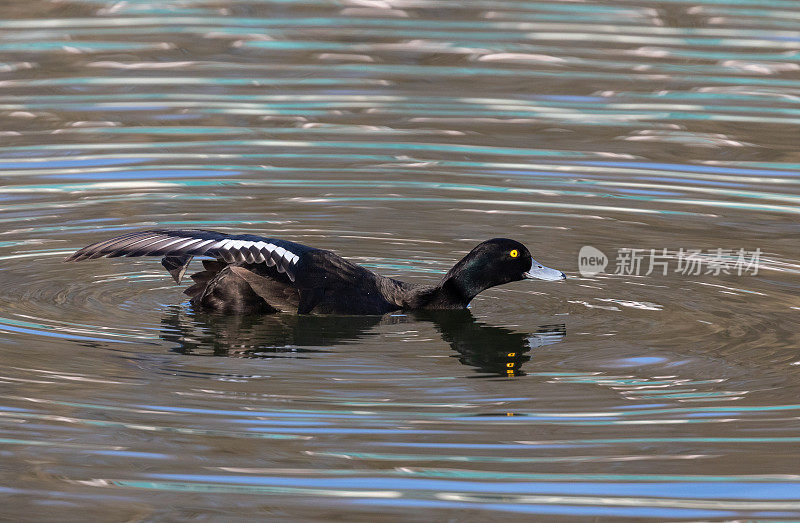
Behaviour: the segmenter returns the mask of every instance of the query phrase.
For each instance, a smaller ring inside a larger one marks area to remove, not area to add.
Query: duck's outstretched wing
[[[77,261],[102,257],[111,257],[164,256],[162,263],[178,282],[181,278],[192,256],[209,256],[223,260],[228,263],[263,263],[270,267],[274,267],[280,273],[285,273],[291,281],[295,281],[301,259],[310,252],[318,250],[304,245],[288,241],[247,234],[235,235],[206,230],[180,230],[155,229],[130,233],[92,244],[79,250],[65,259],[65,261]]]
[[[219,291],[221,304],[236,310],[244,292],[238,286],[244,283],[272,309],[285,310],[297,307],[297,312],[303,314],[311,312],[329,292],[341,292],[358,288],[366,288],[366,293],[378,296],[377,275],[331,252],[288,241],[248,234],[234,235],[208,230],[183,230],[153,229],[126,234],[90,245],[67,257],[64,261],[75,261],[105,257],[163,256],[162,263],[178,284],[193,256],[207,256],[216,258],[218,262],[203,261],[207,270],[192,276],[196,283],[185,292],[201,303],[206,295]],[[216,281],[215,274],[224,272],[232,277],[232,282]]]

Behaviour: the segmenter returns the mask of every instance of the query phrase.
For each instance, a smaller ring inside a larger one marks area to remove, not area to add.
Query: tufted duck
[[[174,230],[158,229],[130,233],[90,245],[69,256],[65,261],[124,256],[163,256],[162,263],[178,284],[193,256],[210,256],[214,260],[203,260],[204,270],[191,276],[195,283],[184,291],[198,308],[229,313],[257,313],[286,312],[330,314],[381,314],[396,310],[441,309],[464,309],[477,294],[491,287],[523,279],[562,280],[567,277],[560,271],[545,267],[535,261],[525,246],[511,239],[497,238],[482,242],[452,267],[436,285],[408,283],[376,274],[331,252],[288,241],[248,234],[234,235],[205,230]]]

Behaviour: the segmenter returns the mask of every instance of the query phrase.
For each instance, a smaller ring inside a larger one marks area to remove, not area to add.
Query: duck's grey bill
[[[531,269],[523,274],[526,279],[538,279],[548,281],[558,281],[566,279],[566,275],[560,271],[539,265],[536,261],[533,261]]]

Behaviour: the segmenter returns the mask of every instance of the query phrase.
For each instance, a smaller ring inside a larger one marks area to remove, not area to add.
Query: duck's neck
[[[485,275],[482,267],[467,256],[456,264],[442,279],[436,286],[430,286],[403,282],[389,278],[383,278],[386,294],[394,297],[394,301],[403,309],[465,309],[476,295],[494,285],[486,283],[490,280]]]
[[[466,292],[459,284],[459,280],[449,279],[443,279],[438,285],[423,285],[386,278],[382,286],[386,290],[385,294],[401,308],[409,310],[428,309],[465,309],[476,293]]]
[[[452,268],[448,272],[442,279],[437,287],[440,301],[442,305],[441,308],[465,308],[477,295],[488,287],[479,267],[474,267],[468,256],[461,260]]]
[[[466,308],[468,305],[477,294],[477,293],[466,291],[452,280],[448,280],[442,282],[437,288],[432,298],[431,302],[427,308],[442,309],[459,309]]]

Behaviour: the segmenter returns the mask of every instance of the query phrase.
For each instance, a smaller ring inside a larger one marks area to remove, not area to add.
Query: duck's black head
[[[539,279],[551,281],[562,280],[566,278],[563,272],[545,267],[532,258],[530,251],[522,244],[514,240],[503,238],[494,238],[478,245],[454,266],[445,276],[442,281],[442,288],[455,299],[462,301],[464,306],[482,291],[494,286],[525,279]]]

